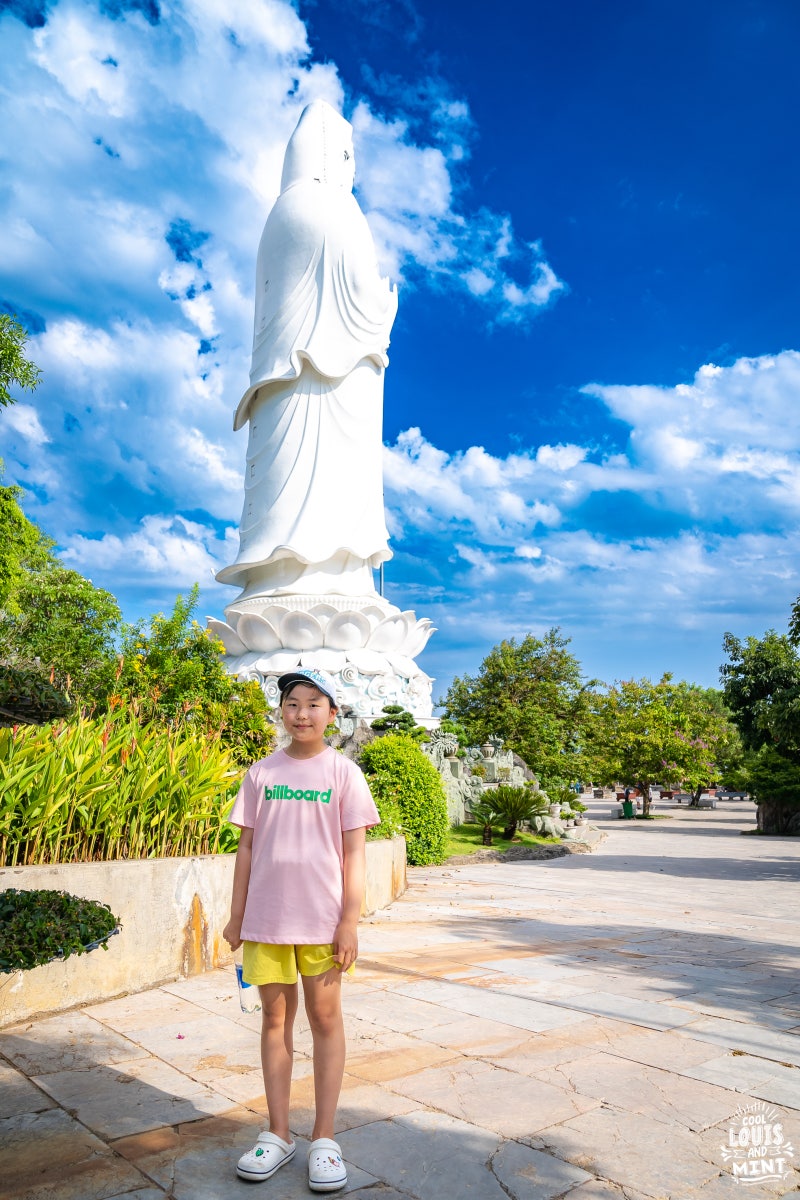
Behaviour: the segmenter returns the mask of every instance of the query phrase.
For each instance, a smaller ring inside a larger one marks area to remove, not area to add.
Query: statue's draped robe
[[[266,222],[259,249],[251,385],[237,408],[234,427],[250,424],[239,554],[235,562],[218,573],[220,582],[241,584],[247,596],[261,593],[337,591],[362,594],[374,588],[371,571],[390,556],[384,513],[382,479],[382,389],[389,335],[397,307],[396,293],[378,271],[373,240],[365,219],[351,191],[353,174],[351,126],[322,101],[307,108],[287,148],[281,193]]]

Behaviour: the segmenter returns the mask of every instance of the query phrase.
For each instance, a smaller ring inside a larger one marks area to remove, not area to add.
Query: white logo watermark
[[[786,1137],[779,1113],[764,1102],[759,1101],[738,1108],[729,1125],[727,1142],[722,1148],[723,1161],[730,1162],[734,1181],[745,1185],[764,1181],[768,1178],[785,1179],[791,1174],[792,1168],[789,1160],[794,1157],[793,1147]]]

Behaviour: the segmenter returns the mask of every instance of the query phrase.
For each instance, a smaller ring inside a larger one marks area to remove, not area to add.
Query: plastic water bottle
[[[239,995],[240,1005],[242,1013],[251,1014],[260,1011],[261,1007],[259,1000],[259,994],[258,987],[245,982],[243,978],[243,968],[241,960],[237,958],[234,963]]]

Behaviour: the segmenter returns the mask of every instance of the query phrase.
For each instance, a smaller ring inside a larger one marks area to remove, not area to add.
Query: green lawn
[[[452,827],[449,831],[447,846],[447,856],[460,855],[467,855],[484,848],[482,838],[482,826],[474,823],[468,823]],[[517,834],[511,842],[501,838],[501,827],[495,827],[491,848],[502,852],[514,845],[556,844],[560,842],[560,838],[536,835],[526,832]]]

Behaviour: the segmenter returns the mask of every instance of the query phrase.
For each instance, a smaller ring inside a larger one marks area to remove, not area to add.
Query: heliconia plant
[[[215,853],[230,848],[230,829],[224,820],[243,770],[217,738],[189,724],[164,725],[142,722],[135,704],[113,710],[98,718],[81,717],[43,727],[26,726],[0,730],[0,864],[12,866]]]

